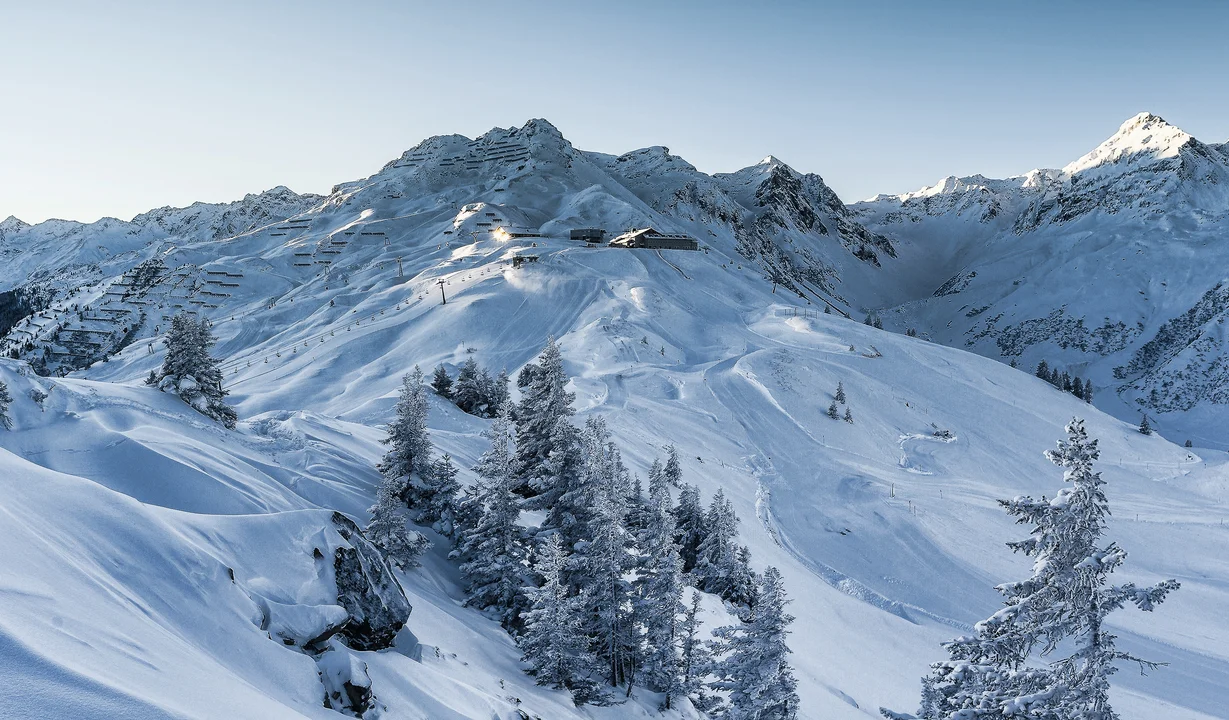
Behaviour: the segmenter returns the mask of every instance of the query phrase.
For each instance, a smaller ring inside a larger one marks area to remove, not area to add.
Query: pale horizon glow
[[[732,172],[772,154],[800,171],[818,173],[847,203],[882,193],[911,192],[949,175],[1005,177],[1040,167],[1061,167],[1092,149],[1135,113],[1150,111],[1208,143],[1229,141],[1229,99],[1217,91],[1229,59],[1220,35],[1229,20],[1229,3],[1171,2],[1163,9],[1145,2],[1004,4],[954,0],[930,3],[778,2],[760,6],[731,2],[614,3],[372,2],[341,6],[314,1],[186,4],[133,2],[32,4],[7,9],[0,87],[7,101],[0,127],[0,215],[36,222],[55,217],[91,222],[105,215],[125,219],[158,206],[230,201],[283,184],[298,192],[325,193],[337,183],[364,177],[428,136],[455,133],[473,136],[542,116],[580,149],[617,154],[661,144],[705,172]]]

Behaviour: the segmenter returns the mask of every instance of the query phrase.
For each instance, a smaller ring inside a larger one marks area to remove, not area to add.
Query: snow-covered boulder
[[[317,662],[325,694],[324,705],[328,708],[344,712],[346,711],[360,717],[370,707],[372,699],[371,680],[368,674],[366,664],[348,648],[334,639],[330,641],[328,650],[321,655]]]
[[[337,531],[347,543],[334,549],[334,565],[338,602],[349,614],[349,620],[339,632],[353,648],[363,650],[379,650],[392,646],[395,636],[405,624],[412,609],[402,589],[380,552],[363,534],[354,522],[341,513],[333,513],[332,521]]]

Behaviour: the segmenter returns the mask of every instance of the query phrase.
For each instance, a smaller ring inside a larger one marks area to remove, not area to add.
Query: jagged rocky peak
[[[1,241],[30,227],[31,225],[12,215],[10,215],[0,222],[0,241]]]
[[[1063,172],[1072,175],[1110,164],[1149,162],[1177,156],[1182,148],[1198,142],[1194,137],[1152,113],[1142,112],[1124,122],[1116,133],[1088,153],[1063,168]]]

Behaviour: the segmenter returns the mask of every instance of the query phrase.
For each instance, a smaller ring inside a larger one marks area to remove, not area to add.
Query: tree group
[[[577,703],[612,703],[615,689],[641,685],[661,694],[666,709],[686,697],[727,718],[795,718],[797,701],[785,643],[790,618],[779,573],[771,567],[761,576],[751,570],[749,549],[737,543],[738,517],[720,490],[704,508],[698,488],[683,482],[681,464],[673,446],[649,470],[647,499],[624,463],[603,418],[594,416],[577,426],[559,346],[551,340],[536,360],[518,374],[519,402],[502,401],[486,436],[490,445],[474,468],[478,481],[462,492],[453,475],[445,482],[439,461],[432,462],[426,427],[426,387],[419,372],[406,377],[387,442],[391,447],[380,467],[383,478],[368,533],[405,568],[419,550],[404,520],[451,522],[447,529],[467,592],[466,604],[500,622],[518,640],[528,671],[543,685],[569,690]],[[740,608],[740,623],[718,630],[712,642],[699,638],[698,594],[683,602],[689,585]],[[522,510],[541,511],[543,519],[537,527],[522,524]],[[432,386],[456,396],[458,381],[448,388],[437,370]]]

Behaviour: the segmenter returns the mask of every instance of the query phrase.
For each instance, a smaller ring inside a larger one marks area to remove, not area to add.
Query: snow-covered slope
[[[896,286],[900,292],[894,310],[881,312],[889,328],[915,327],[941,342],[1033,368],[1041,359],[1095,382],[1098,406],[1136,423],[1142,410],[1150,414],[1168,438],[1221,447],[1223,443],[1207,424],[1226,419],[1227,359],[1219,327],[1226,306],[1220,295],[1226,251],[1221,241],[1229,225],[1229,162],[1220,146],[1206,145],[1154,115],[1141,112],[1098,147],[1060,170],[1039,170],[1007,180],[948,178],[933,187],[900,196],[881,196],[852,206],[857,219],[897,240],[903,262],[921,270]]]
[[[1215,613],[1228,602],[1229,564],[1224,559],[1227,469],[1219,452],[1192,453],[1134,429],[1002,363],[821,312],[823,296],[842,310],[901,292],[882,280],[917,257],[861,228],[816,176],[799,175],[774,160],[730,176],[707,177],[660,147],[616,157],[579,152],[545,121],[470,139],[432,137],[367,179],[344,184],[282,220],[221,238],[203,235],[149,248],[52,299],[47,309],[17,325],[40,339],[54,332],[85,353],[96,342],[73,332],[127,326],[101,360],[56,379],[28,371],[37,349],[0,365],[14,396],[14,428],[0,434],[0,538],[29,552],[0,558],[0,673],[60,716],[331,717],[312,658],[274,638],[279,628],[318,627],[334,613],[332,580],[312,556],[342,543],[331,510],[365,521],[383,435],[402,373],[470,359],[514,373],[553,335],[560,341],[581,415],[604,414],[630,467],[641,475],[668,442],[678,446],[687,480],[732,499],[756,568],[780,566],[796,617],[791,639],[805,718],[875,718],[877,705],[911,708],[927,663],[943,656],[939,645],[997,607],[993,584],[1028,574],[1028,563],[1001,544],[1021,533],[994,505],[995,498],[1055,492],[1062,475],[1041,456],[1077,413],[1100,439],[1115,516],[1110,533],[1132,552],[1127,579],[1178,578],[1184,588],[1152,616],[1124,615],[1118,630],[1127,648],[1172,665],[1145,678],[1122,672],[1114,700],[1131,717],[1208,718],[1222,716],[1229,682],[1229,638]],[[514,718],[516,707],[541,718],[658,716],[654,695],[638,689],[630,705],[576,709],[564,695],[534,687],[498,625],[461,606],[460,586],[439,538],[422,567],[400,575],[413,611],[395,649],[359,653],[385,717]],[[240,426],[228,432],[140,382],[163,359],[158,337],[179,305],[212,318]],[[694,252],[589,248],[565,238],[570,227],[646,225],[695,235],[706,249]],[[429,421],[437,447],[467,469],[485,448],[482,421],[434,398]],[[835,422],[823,415],[838,381],[846,387],[854,423]],[[791,257],[788,277],[814,304],[771,283]],[[48,249],[27,248],[23,268],[60,260]],[[491,234],[496,226],[538,229],[541,238]],[[752,233],[768,244],[750,253],[739,242]],[[729,622],[720,608],[708,605],[706,624]]]

